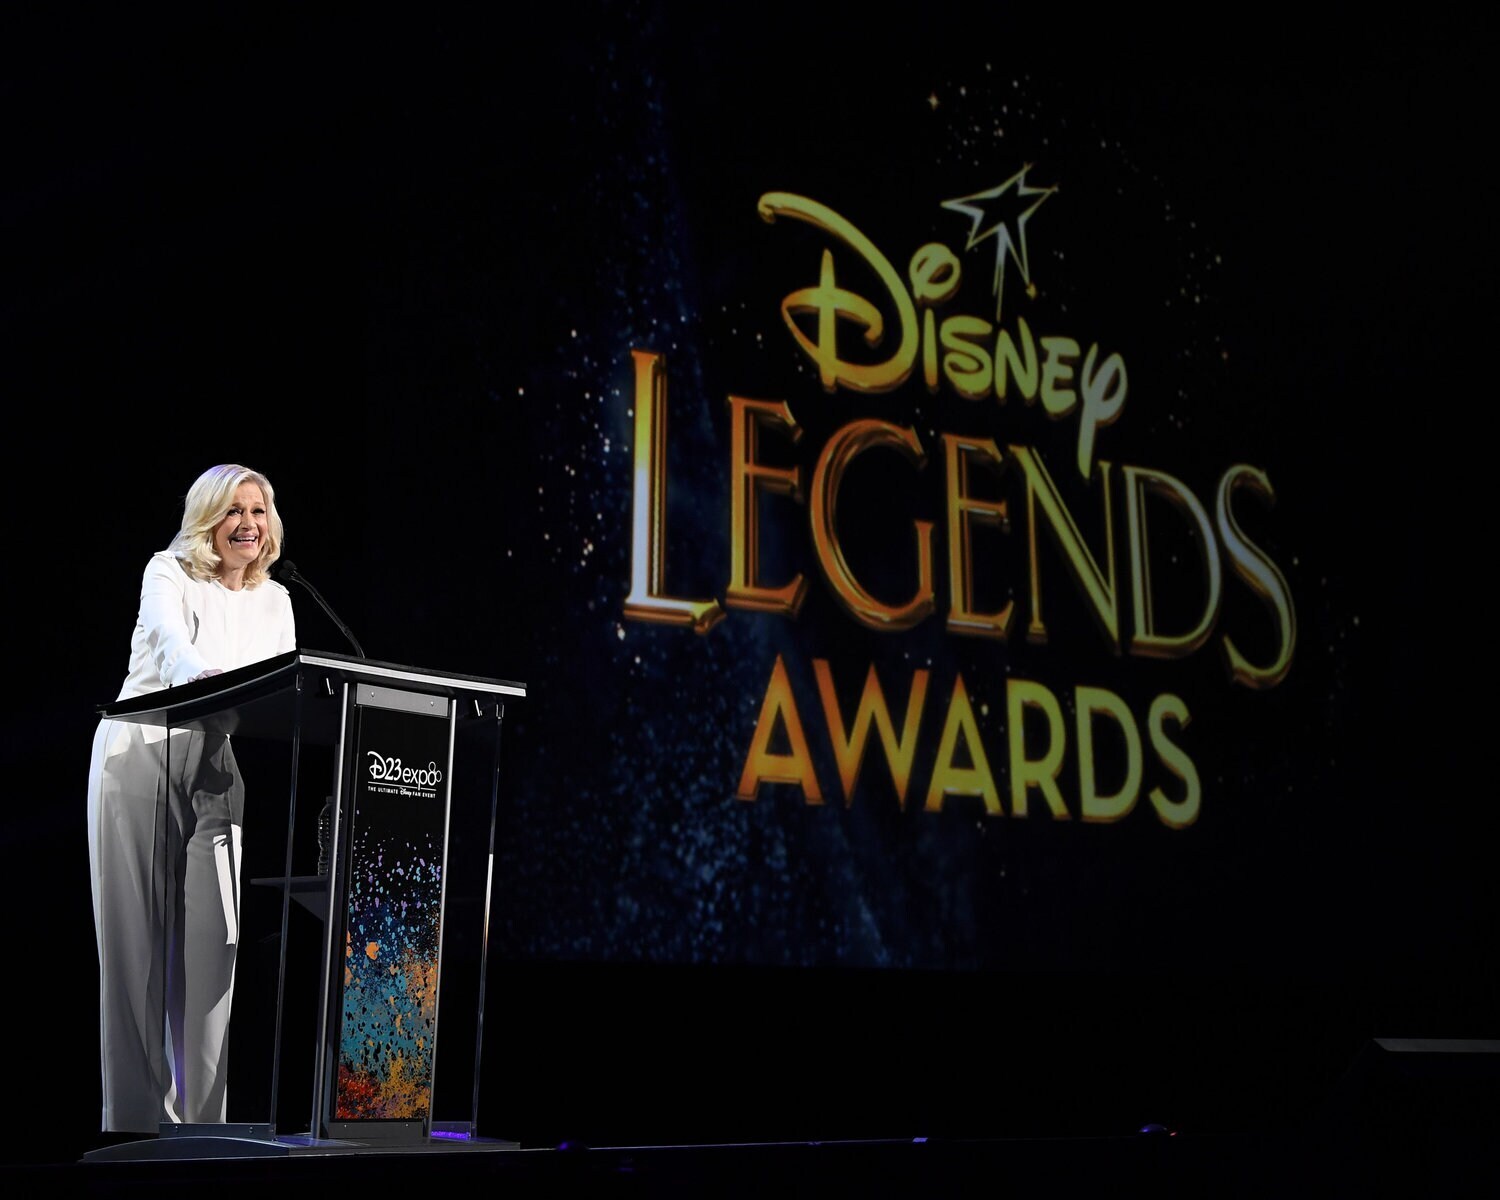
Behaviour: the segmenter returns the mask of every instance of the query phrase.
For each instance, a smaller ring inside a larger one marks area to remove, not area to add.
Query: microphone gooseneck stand
[[[296,583],[305,589],[340,630],[354,648],[359,658],[367,657],[355,636],[316,589],[297,569],[294,563],[286,559],[280,559],[273,573],[279,579]]]

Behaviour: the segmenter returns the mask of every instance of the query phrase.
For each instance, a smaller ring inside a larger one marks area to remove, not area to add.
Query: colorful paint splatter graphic
[[[345,943],[342,1016],[335,1112],[343,1120],[424,1119],[430,1110],[436,1020],[442,889],[441,847],[438,834],[395,834],[356,817]]]

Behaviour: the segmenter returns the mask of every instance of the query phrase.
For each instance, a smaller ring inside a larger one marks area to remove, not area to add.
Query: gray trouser
[[[104,720],[96,731],[90,780],[89,828],[94,910],[100,970],[102,1129],[154,1133],[162,1122],[223,1122],[226,1114],[227,1041],[238,937],[240,837],[245,790],[227,737],[181,730],[168,737],[141,726]]]

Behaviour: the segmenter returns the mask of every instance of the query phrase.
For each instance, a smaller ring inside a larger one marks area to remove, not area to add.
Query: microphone
[[[313,585],[299,572],[294,563],[282,557],[273,566],[271,571],[272,577],[283,583],[295,582],[307,591],[353,646],[359,658],[367,657],[351,630],[347,627]]]

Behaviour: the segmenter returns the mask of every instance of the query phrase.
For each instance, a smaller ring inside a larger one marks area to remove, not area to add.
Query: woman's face
[[[267,538],[267,510],[262,491],[256,483],[246,481],[237,488],[228,511],[215,528],[213,542],[221,560],[220,575],[238,575],[258,557]]]

